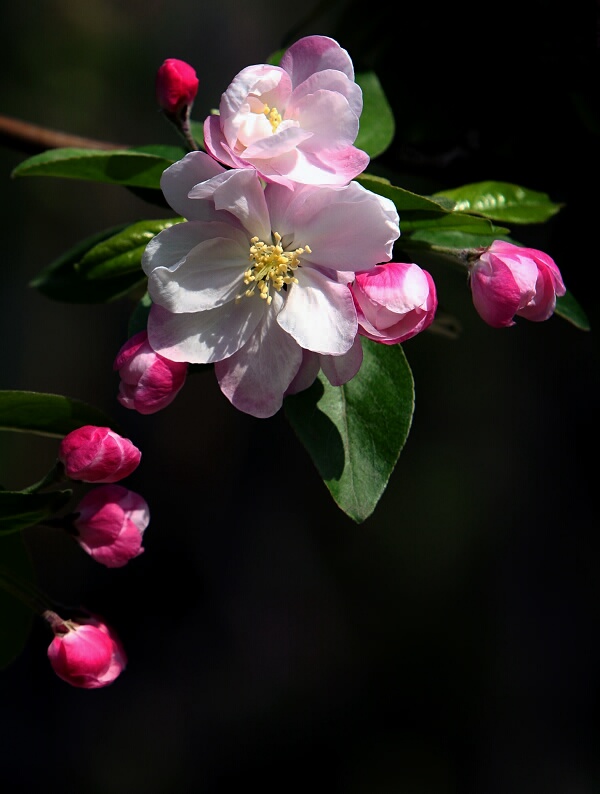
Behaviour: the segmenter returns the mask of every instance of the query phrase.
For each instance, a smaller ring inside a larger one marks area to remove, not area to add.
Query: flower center
[[[297,284],[298,280],[293,274],[296,268],[300,266],[299,256],[304,253],[312,253],[309,245],[285,252],[281,244],[281,235],[273,231],[274,244],[267,244],[261,241],[256,236],[250,239],[250,259],[253,264],[244,273],[244,285],[250,285],[243,295],[237,295],[236,302],[245,297],[253,296],[257,290],[260,298],[266,300],[269,306],[272,301],[271,288],[280,291],[286,285],[293,283]]]
[[[271,125],[273,133],[275,132],[282,121],[281,115],[276,107],[271,108],[265,103],[262,111]]]

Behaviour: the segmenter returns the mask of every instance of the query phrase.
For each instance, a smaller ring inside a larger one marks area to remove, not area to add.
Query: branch
[[[109,150],[120,148],[127,148],[126,146],[68,134],[6,116],[0,114],[0,144],[28,154],[37,154],[49,149],[66,147],[71,148],[85,148]]]

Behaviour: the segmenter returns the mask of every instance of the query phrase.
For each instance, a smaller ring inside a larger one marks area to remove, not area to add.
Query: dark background
[[[597,519],[592,480],[597,458],[598,196],[599,92],[598,5],[537,2],[395,5],[394,16],[377,1],[293,7],[269,0],[214,5],[185,0],[63,2],[2,5],[0,20],[6,47],[0,79],[1,113],[71,133],[126,144],[179,142],[154,103],[154,75],[165,57],[184,58],[196,68],[201,84],[192,117],[201,122],[236,73],[302,34],[332,34],[350,53],[357,69],[375,67],[394,110],[397,137],[377,165],[396,174],[394,183],[422,192],[491,179],[516,182],[566,205],[547,225],[512,230],[520,242],[549,252],[592,323],[592,332],[581,332],[559,317],[495,331],[476,316],[464,278],[453,271],[433,270],[442,307],[458,318],[463,330],[456,341],[428,332],[403,345],[416,381],[416,409],[411,433],[384,496],[370,519],[357,526],[338,509],[283,415],[260,421],[233,410],[210,372],[191,376],[172,407],[142,418],[116,403],[118,380],[111,363],[127,336],[130,302],[84,306],[51,301],[27,286],[32,276],[84,237],[117,224],[166,214],[120,188],[65,180],[9,177],[26,155],[10,145],[0,147],[3,246],[0,324],[3,344],[0,388],[53,392],[84,400],[110,413],[143,452],[141,465],[125,484],[147,497],[152,513],[143,555],[120,570],[95,565],[66,535],[36,527],[25,535],[43,590],[63,604],[83,604],[114,624],[128,651],[129,667],[112,686],[96,691],[75,690],[54,676],[46,656],[49,630],[38,620],[23,654],[0,675],[0,779],[3,792],[70,790],[96,794],[230,793],[246,786],[268,792],[315,790],[351,794],[594,794],[599,791]],[[21,489],[43,476],[56,459],[56,440],[0,433],[0,482]]]

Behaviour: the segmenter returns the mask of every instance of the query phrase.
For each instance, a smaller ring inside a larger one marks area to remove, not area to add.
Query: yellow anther
[[[309,246],[299,247],[292,251],[284,251],[281,242],[281,235],[277,232],[272,232],[273,243],[267,244],[256,237],[250,239],[249,259],[254,263],[243,274],[243,281],[245,285],[251,285],[243,294],[248,297],[254,294],[257,287],[259,296],[267,301],[267,305],[271,305],[272,301],[271,288],[279,292],[287,285],[298,283],[298,279],[293,275],[293,271],[300,266],[300,256],[304,253],[312,253]],[[235,301],[239,301],[244,295],[238,295]]]
[[[275,132],[282,121],[282,118],[276,107],[271,108],[265,103],[263,110],[264,114],[270,123],[272,128],[272,131]]]

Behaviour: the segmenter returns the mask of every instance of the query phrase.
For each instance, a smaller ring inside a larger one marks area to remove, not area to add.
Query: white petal
[[[194,185],[208,180],[226,170],[210,156],[204,152],[195,151],[189,153],[183,158],[167,168],[163,173],[161,179],[161,188],[168,203],[177,213],[189,220],[215,220],[215,210],[211,205],[199,202],[191,201],[188,197],[189,192]]]
[[[216,364],[215,371],[222,391],[236,408],[259,418],[266,418],[274,415],[281,407],[284,395],[299,368],[302,361],[302,350],[294,340],[281,329],[275,321],[277,303],[282,299],[276,294],[272,305],[245,345],[234,355]]]
[[[277,318],[279,325],[293,337],[301,347],[322,354],[339,355],[346,352],[353,344],[358,328],[356,312],[349,287],[345,284],[336,282],[314,268],[307,267],[296,270],[299,283],[291,286],[283,308]]]
[[[234,300],[213,310],[186,314],[173,314],[157,305],[153,305],[150,312],[147,325],[149,341],[154,350],[172,361],[186,361],[192,363],[211,363],[232,355],[245,343],[262,317],[266,309],[265,302],[256,297],[243,300],[237,305]]]

